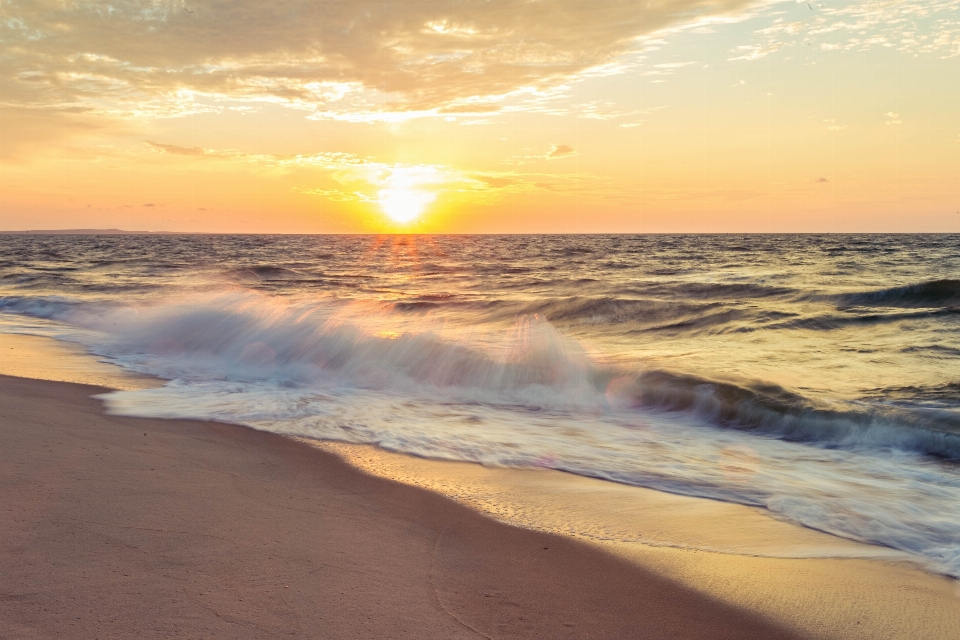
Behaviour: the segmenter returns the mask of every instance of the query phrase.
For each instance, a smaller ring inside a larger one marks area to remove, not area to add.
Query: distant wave
[[[251,278],[260,279],[299,279],[303,277],[301,273],[294,269],[272,265],[255,265],[247,267],[239,268],[227,273],[243,279]]]
[[[789,287],[775,286],[748,282],[740,283],[670,282],[672,283],[653,283],[645,284],[635,289],[641,294],[670,298],[710,300],[750,299],[797,295],[798,291]]]
[[[885,312],[875,311],[868,313],[831,313],[795,318],[766,325],[761,328],[772,329],[802,329],[822,331],[841,329],[853,326],[864,326],[912,320],[960,315],[960,307],[946,307],[942,308],[921,308],[909,311]],[[751,331],[761,327],[745,327],[736,329],[743,331]]]
[[[594,324],[635,323],[657,325],[682,321],[701,316],[717,306],[708,302],[668,301],[648,298],[642,299],[610,297],[583,297],[574,296],[544,300],[506,310],[508,313],[524,315],[539,314],[551,321],[564,323],[583,322]]]
[[[948,279],[940,279],[909,285],[878,290],[850,293],[839,296],[838,301],[841,306],[871,306],[917,308],[929,308],[960,307],[960,280]]]
[[[647,371],[618,389],[619,398],[637,407],[694,414],[709,423],[721,427],[756,432],[788,440],[842,448],[889,448],[926,454],[953,460],[960,460],[960,414],[932,409],[904,407],[875,403],[864,403],[862,408],[834,408],[818,406],[805,397],[775,385],[756,383],[737,384],[662,371]],[[913,389],[913,398],[942,397],[944,393],[956,392],[956,384],[929,390]]]
[[[472,306],[488,311],[491,317],[503,320],[520,315],[541,315],[551,322],[566,324],[614,325],[621,324],[633,324],[627,331],[688,332],[735,329],[741,322],[754,322],[765,323],[791,317],[791,313],[780,313],[767,309],[747,309],[729,305],[730,299],[736,299],[737,291],[756,297],[779,295],[793,291],[743,285],[691,286],[683,292],[671,292],[670,288],[662,286],[652,287],[650,291],[637,289],[622,296],[571,296],[541,299],[533,303],[522,304],[505,301],[482,301]]]

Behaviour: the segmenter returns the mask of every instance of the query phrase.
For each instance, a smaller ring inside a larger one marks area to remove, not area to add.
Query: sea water
[[[80,343],[109,362],[170,380],[164,387],[106,394],[108,410],[122,415],[216,419],[280,433],[378,446],[419,456],[513,467],[546,467],[616,482],[764,507],[773,515],[814,529],[905,551],[934,571],[960,577],[960,235],[259,236],[255,235],[47,236],[0,236],[0,331],[44,335]]]

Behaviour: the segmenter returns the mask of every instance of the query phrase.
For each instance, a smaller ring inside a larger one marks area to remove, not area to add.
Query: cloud
[[[434,194],[454,193],[475,203],[490,203],[505,195],[539,192],[572,193],[583,195],[595,195],[609,192],[609,179],[587,174],[561,173],[541,173],[514,171],[480,171],[464,172],[449,166],[424,164],[390,164],[363,159],[347,154],[317,154],[312,156],[245,156],[252,162],[269,166],[279,164],[289,166],[295,160],[301,166],[306,165],[315,171],[305,175],[320,186],[294,188],[294,192],[322,197],[331,201],[377,203],[394,190],[411,190]],[[555,145],[552,150],[559,150],[562,158],[575,153],[571,147],[564,145]],[[536,156],[542,160],[546,155]],[[224,160],[212,159],[216,163]]]
[[[729,58],[728,61],[737,61],[739,60],[752,61],[761,59],[780,50],[786,44],[781,41],[774,41],[766,44],[754,44],[737,46],[734,52],[740,54]]]
[[[549,159],[556,159],[576,155],[574,148],[568,145],[552,145],[551,150],[544,156]]]
[[[923,2],[913,2],[902,0],[865,0],[817,5],[817,13],[811,14],[806,6],[806,0],[801,0],[798,7],[785,11],[781,4],[768,8],[767,15],[774,20],[770,26],[755,31],[755,42],[735,47],[732,52],[736,54],[731,60],[757,60],[782,49],[813,45],[825,52],[866,51],[879,48],[895,50],[909,55],[946,59],[960,57],[960,22],[955,17],[960,9],[960,0],[927,0]]]
[[[176,155],[195,156],[199,156],[208,155],[208,150],[198,147],[184,147],[175,145],[155,143],[151,141],[147,141],[147,144],[156,149],[164,152]]]
[[[549,87],[594,70],[616,74],[615,58],[638,47],[638,39],[661,30],[733,13],[753,4],[752,0],[547,0],[518,3],[513,0],[399,0],[392,2],[368,0],[195,0],[120,0],[108,4],[95,0],[6,0],[0,30],[0,92],[6,105],[24,109],[83,108],[101,116],[159,118],[230,108],[223,101],[272,102],[314,111],[320,118],[381,113],[474,113],[498,109],[497,99],[512,92]]]
[[[523,165],[544,160],[556,160],[577,155],[576,151],[572,146],[564,144],[552,144],[549,150],[542,154],[513,156],[504,161],[506,164],[517,165]]]
[[[504,188],[516,184],[519,180],[515,177],[507,177],[502,175],[474,174],[471,177],[480,182],[492,188]]]

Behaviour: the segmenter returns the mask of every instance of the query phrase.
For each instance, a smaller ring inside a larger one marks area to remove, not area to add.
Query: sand
[[[505,525],[433,492],[363,474],[334,456],[289,438],[219,423],[109,417],[91,396],[104,388],[2,376],[0,380],[0,552],[0,636],[23,638],[216,638],[789,638],[791,634],[756,615],[722,603],[611,554],[569,538]]]
[[[628,486],[546,469],[486,468],[476,464],[429,460],[388,452],[374,446],[312,441],[312,445],[334,453],[366,472],[435,491],[500,521],[573,538],[653,571],[714,599],[753,612],[804,637],[853,640],[960,639],[960,582],[925,571],[905,554],[883,547],[858,543],[772,518],[767,510]]]

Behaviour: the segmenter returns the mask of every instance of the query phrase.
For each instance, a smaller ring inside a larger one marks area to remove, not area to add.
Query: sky
[[[120,0],[0,0],[0,230],[87,228],[198,232],[307,233],[860,232],[960,232],[960,0],[765,1],[729,0]]]

